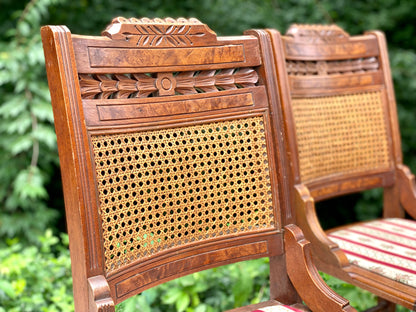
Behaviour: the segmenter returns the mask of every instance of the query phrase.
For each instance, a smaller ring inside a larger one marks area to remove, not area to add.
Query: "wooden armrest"
[[[331,290],[323,280],[317,270],[312,261],[312,257],[310,247],[310,242],[305,239],[301,230],[296,225],[289,225],[285,227],[285,240],[286,262],[289,277],[295,288],[308,307],[313,311],[357,311],[350,306],[348,301]]]
[[[315,256],[317,254],[315,262],[318,267],[322,264],[336,268],[343,268],[350,265],[346,256],[335,242],[329,239],[321,226],[316,212],[314,200],[306,186],[302,184],[295,185],[295,206],[297,223],[300,227],[309,241],[313,244],[313,252]]]
[[[403,207],[406,211],[412,218],[416,219],[416,190],[415,177],[407,166],[403,165],[398,165],[397,169],[399,170],[397,175],[399,188],[399,192],[400,202]]]

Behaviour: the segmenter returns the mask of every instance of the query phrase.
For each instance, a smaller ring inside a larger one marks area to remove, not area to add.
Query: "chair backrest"
[[[358,36],[351,36],[336,25],[293,25],[281,39],[279,48],[284,58],[280,73],[280,79],[288,84],[289,94],[284,95],[289,99],[283,102],[288,144],[291,158],[293,183],[306,185],[315,201],[343,194],[379,187],[389,187],[394,184],[396,166],[402,162],[401,150],[395,101],[384,34],[377,32],[371,32]],[[393,214],[398,215],[396,203]]]
[[[282,218],[291,218],[280,212],[286,200],[276,185],[282,177],[279,173],[277,118],[269,109],[279,106],[274,79],[263,55],[272,53],[269,41],[260,36],[219,37],[204,24],[194,19],[132,19],[116,18],[101,36],[72,35],[65,26],[45,26],[42,31],[48,77],[52,98],[62,175],[71,252],[76,310],[85,311],[87,306],[98,305],[104,309],[146,289],[180,276],[215,266],[262,257],[278,257],[283,255]],[[277,268],[274,275],[288,284],[286,275]],[[289,287],[281,287],[281,292],[294,291]]]

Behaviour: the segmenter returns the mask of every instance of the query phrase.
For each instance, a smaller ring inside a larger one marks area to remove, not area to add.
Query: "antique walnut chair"
[[[401,146],[395,99],[392,83],[385,38],[381,32],[376,31],[357,36],[351,36],[335,25],[293,25],[283,37],[277,30],[270,30],[279,79],[282,100],[287,150],[286,156],[290,165],[289,183],[291,195],[291,204],[295,207],[297,222],[312,245],[313,255],[319,269],[366,289],[381,297],[379,307],[372,310],[394,311],[396,303],[415,310],[416,293],[416,221],[404,219],[406,212],[411,218],[416,218],[416,192],[414,177],[402,162]],[[340,227],[324,233],[315,208],[315,202],[373,188],[384,188],[383,215],[381,219]]]
[[[236,312],[259,310],[270,311],[293,311],[303,300],[312,311],[354,311],[346,300],[336,295],[323,283],[311,261],[308,244],[297,227],[286,222],[291,219],[284,190],[278,187],[285,176],[280,170],[279,134],[277,128],[279,107],[270,40],[265,31],[252,31],[245,36],[219,37],[205,25],[194,19],[133,19],[115,18],[101,36],[72,35],[65,26],[44,26],[41,31],[56,127],[70,243],[76,311],[113,311],[116,304],[151,287],[188,274],[221,265],[263,257],[270,258],[271,300],[257,305],[235,309]]]

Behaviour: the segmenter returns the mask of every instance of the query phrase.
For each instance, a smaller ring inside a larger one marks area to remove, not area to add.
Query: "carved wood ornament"
[[[336,25],[306,25],[294,24],[287,30],[286,35],[293,38],[295,42],[310,43],[315,43],[313,44],[322,43],[335,43],[344,42],[349,40],[349,34],[342,29]]]
[[[162,96],[180,94],[191,94],[223,91],[255,86],[258,81],[258,76],[256,71],[251,68],[235,69],[230,69],[199,71],[193,71],[169,73],[145,74],[99,74],[93,75],[81,74],[79,75],[82,97],[86,99],[93,99],[102,98],[106,99],[125,98],[140,98],[154,96]]]
[[[293,52],[294,45],[303,46],[307,49],[311,50],[316,49],[320,49],[325,53],[337,52],[348,53],[349,49],[365,50],[367,47],[355,45],[350,43],[350,35],[337,25],[306,25],[294,24],[286,31],[286,36],[291,39],[286,45],[287,51]],[[375,57],[355,57],[351,53],[351,59],[343,60],[313,60],[309,61],[303,60],[287,60],[286,63],[287,70],[289,75],[299,76],[306,75],[325,75],[344,74],[373,72],[379,70],[379,60]]]
[[[223,91],[255,86],[258,81],[258,73],[252,68],[222,68],[209,70],[172,72],[145,73],[115,74],[110,73],[102,74],[79,74],[82,99],[118,99],[191,94]],[[102,34],[115,41],[121,40],[125,43],[131,44],[135,47],[152,47],[159,48],[192,47],[205,46],[209,43],[216,43],[217,39],[216,34],[204,24],[195,18],[187,19],[181,18],[176,20],[171,18],[162,19],[134,18],[128,19],[120,17],[114,19]]]
[[[128,19],[121,17],[116,17],[112,22],[101,34],[115,40],[123,40],[133,42],[136,46],[161,47],[172,47],[197,46],[206,45],[208,40],[208,42],[216,40],[216,34],[205,24],[194,18],[188,19],[180,18],[176,20],[171,18],[161,19],[157,18],[153,19],[144,18],[140,19],[132,18]]]

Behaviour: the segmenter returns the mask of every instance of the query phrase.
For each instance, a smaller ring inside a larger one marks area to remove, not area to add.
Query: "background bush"
[[[272,27],[284,32],[291,23],[336,23],[353,35],[371,29],[380,29],[386,33],[397,100],[405,163],[416,173],[416,102],[416,32],[414,22],[415,0],[382,0],[368,1],[330,0],[154,0],[150,1],[112,0],[33,0],[29,1],[1,0],[0,23],[0,308],[7,311],[69,311],[70,287],[69,259],[65,241],[60,233],[66,231],[53,119],[45,71],[39,29],[42,24],[66,24],[74,34],[99,34],[114,16],[137,17],[196,17],[207,24],[219,35],[241,34],[245,29]],[[166,305],[171,303],[179,311],[213,311],[222,307],[220,302],[228,302],[228,294],[237,301],[256,300],[260,298],[249,298],[242,289],[236,290],[231,287],[233,278],[241,278],[241,264],[209,273],[202,272],[158,289],[129,301],[119,309],[129,311],[129,307],[140,305],[155,308],[161,302],[160,311],[168,311]],[[380,215],[381,190],[374,190],[360,195],[353,195],[343,199],[320,204],[320,212],[324,218],[324,227],[336,225],[340,222],[362,220]],[[268,272],[256,272],[253,293],[267,293],[267,286],[263,285]],[[357,291],[327,276],[329,283],[340,291]],[[213,284],[215,275],[224,276],[218,284]],[[201,279],[208,279],[205,285],[217,285],[206,290]],[[346,208],[351,204],[355,204],[355,211]],[[364,295],[372,301],[371,295]],[[341,209],[333,209],[334,204]]]

